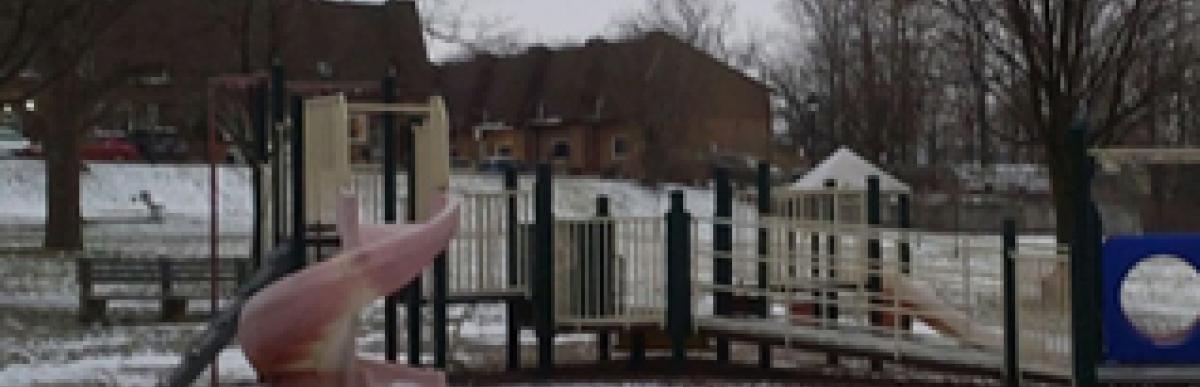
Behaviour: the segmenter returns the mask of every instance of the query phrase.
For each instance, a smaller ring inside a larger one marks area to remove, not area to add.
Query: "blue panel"
[[[1120,293],[1121,283],[1138,263],[1152,256],[1160,254],[1178,256],[1200,272],[1200,235],[1144,235],[1140,236],[1117,236],[1109,238],[1103,247],[1102,272],[1102,305],[1103,331],[1107,357],[1111,361],[1130,364],[1139,363],[1200,363],[1200,330],[1194,325],[1178,344],[1161,345],[1154,342],[1139,332],[1125,316],[1120,305]]]

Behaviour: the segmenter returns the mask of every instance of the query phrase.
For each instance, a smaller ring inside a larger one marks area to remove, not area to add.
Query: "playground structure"
[[[1017,238],[1014,219],[997,222],[1002,237],[966,237],[911,230],[908,193],[881,190],[880,175],[861,176],[861,181],[826,180],[821,187],[798,190],[771,186],[768,165],[762,164],[754,190],[736,193],[725,169],[713,170],[713,214],[689,214],[683,192],[671,192],[669,209],[661,216],[629,216],[611,213],[606,196],[597,197],[594,217],[560,217],[552,211],[554,181],[548,166],[538,166],[532,192],[518,188],[516,171],[505,172],[502,190],[449,193],[462,207],[458,233],[423,277],[387,299],[385,310],[385,359],[398,360],[396,304],[405,303],[408,365],[420,366],[423,354],[432,353],[432,368],[446,370],[451,381],[496,382],[606,377],[628,370],[633,377],[720,375],[733,378],[741,368],[749,378],[825,377],[858,373],[873,381],[916,380],[929,383],[965,381],[1014,385],[1022,380],[1054,384],[1095,385],[1101,363],[1099,274],[1099,255],[1100,227],[1091,205],[1090,188],[1078,189],[1080,213],[1093,213],[1068,244],[1035,238]],[[417,119],[429,120],[431,108],[390,107],[392,78],[381,82],[382,104],[345,103],[345,96],[292,97],[290,126],[283,124],[282,95],[302,89],[287,87],[278,68],[270,79],[276,135],[259,137],[280,151],[263,166],[255,229],[263,243],[252,254],[265,264],[241,297],[342,247],[349,248],[335,210],[342,187],[351,186],[359,198],[380,203],[363,211],[370,217],[381,212],[384,223],[398,221],[400,202],[410,223],[426,217],[430,208],[415,205],[446,185],[447,168],[422,168],[422,160],[442,160],[446,153],[439,143],[424,148]],[[504,373],[489,367],[448,369],[447,304],[503,303],[507,310]],[[395,146],[385,146],[379,180],[355,181],[347,154],[323,148],[342,146],[343,117],[355,112],[383,113],[384,143],[396,144],[395,114],[404,118],[408,199],[400,199]],[[188,385],[232,334],[229,314],[222,314],[172,378],[172,385]],[[555,335],[584,332],[595,337],[595,363],[563,362],[555,353]],[[520,332],[533,329],[537,342],[532,370],[523,360]],[[1106,364],[1099,372],[1108,381],[1138,381],[1134,371]],[[1072,147],[1081,165],[1093,165],[1080,141]],[[1174,370],[1158,380],[1191,380],[1186,371]],[[432,348],[423,348],[423,326],[432,334]],[[433,309],[432,325],[420,319],[422,308]],[[749,353],[757,353],[757,365],[743,364]],[[266,254],[261,246],[282,246]],[[422,185],[428,175],[439,184]],[[819,361],[795,354],[818,354]],[[1085,177],[1077,187],[1091,187]]]

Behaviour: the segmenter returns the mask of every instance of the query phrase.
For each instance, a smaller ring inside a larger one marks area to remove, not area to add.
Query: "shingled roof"
[[[397,72],[397,87],[403,100],[425,98],[435,90],[434,70],[427,57],[420,20],[414,1],[391,1],[380,3],[369,3],[316,0],[312,1],[298,1],[289,30],[292,34],[281,49],[286,63],[308,63],[300,68],[287,68],[291,79],[320,79],[316,63],[327,62],[332,70],[331,80],[378,80],[386,74],[389,67],[395,65]]]
[[[630,97],[653,87],[680,88],[687,83],[675,73],[688,65],[687,61],[702,57],[698,52],[664,33],[650,33],[635,39],[612,41],[593,39],[582,45],[556,48],[536,46],[521,54],[503,57],[482,54],[463,61],[444,63],[437,68],[439,83],[451,109],[453,127],[462,128],[485,120],[513,125],[522,125],[537,117],[539,104],[546,116],[560,118],[564,123],[601,119],[623,120],[635,115],[651,101]],[[597,100],[602,98],[604,106],[603,117],[595,117]],[[717,60],[703,57],[713,63]]]

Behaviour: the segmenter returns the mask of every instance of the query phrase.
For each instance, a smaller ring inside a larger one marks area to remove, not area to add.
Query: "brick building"
[[[465,61],[443,64],[436,72],[450,108],[452,157],[461,166],[501,161],[528,167],[540,162],[550,162],[559,172],[682,181],[708,177],[710,164],[721,158],[767,158],[771,144],[769,90],[763,85],[711,57],[663,33],[651,33],[641,37],[618,41],[592,40],[581,46],[558,48],[533,47],[522,54],[504,57],[481,55]]]

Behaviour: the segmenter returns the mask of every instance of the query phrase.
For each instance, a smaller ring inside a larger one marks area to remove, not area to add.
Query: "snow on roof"
[[[855,190],[865,190],[867,176],[874,175],[879,176],[881,192],[910,192],[911,188],[906,183],[902,182],[864,159],[846,147],[841,147],[789,187],[794,190],[815,190],[823,188],[825,179],[836,179],[839,188]]]

